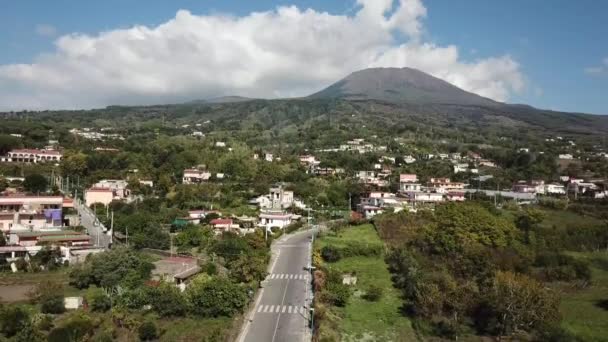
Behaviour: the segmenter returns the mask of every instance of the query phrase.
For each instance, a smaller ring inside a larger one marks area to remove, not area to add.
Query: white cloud
[[[47,24],[37,24],[35,28],[36,33],[41,36],[46,37],[53,37],[57,35],[57,30],[54,26]]]
[[[428,12],[420,0],[357,0],[360,9],[353,15],[335,15],[310,9],[303,10],[294,6],[280,7],[272,11],[251,13],[241,17],[222,15],[196,15],[181,9],[174,18],[156,27],[139,26],[102,32],[94,36],[76,33],[62,36],[55,41],[56,49],[53,53],[40,55],[32,64],[0,65],[0,109],[86,108],[117,104],[138,104],[165,103],[227,95],[238,95],[270,98],[308,95],[357,70],[372,66],[414,67],[430,73],[467,90],[502,101],[507,100],[512,93],[523,89],[525,81],[517,63],[509,56],[500,56],[472,61],[463,61],[456,46],[440,46],[423,40],[424,27],[422,21]]]
[[[595,76],[608,75],[608,56],[601,61],[601,65],[592,67],[588,67],[584,69],[584,72],[589,75]]]

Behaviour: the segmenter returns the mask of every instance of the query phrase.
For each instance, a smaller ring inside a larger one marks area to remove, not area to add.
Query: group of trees
[[[395,287],[402,290],[406,312],[416,319],[418,325],[439,336],[455,338],[474,331],[478,334],[495,336],[516,335],[539,340],[547,338],[546,332],[563,336],[564,332],[559,329],[559,307],[560,299],[558,293],[545,286],[543,282],[556,280],[589,282],[590,276],[588,265],[558,252],[540,249],[529,236],[535,231],[542,215],[534,210],[527,210],[514,217],[488,207],[482,203],[470,203],[442,205],[432,212],[386,214],[376,218],[375,223],[380,235],[392,249],[386,257]]]

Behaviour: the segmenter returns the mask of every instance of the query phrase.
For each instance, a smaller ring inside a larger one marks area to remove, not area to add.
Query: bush
[[[217,266],[215,263],[211,262],[207,262],[204,267],[204,270],[207,274],[212,276],[217,274],[218,273]]]
[[[30,316],[28,312],[23,308],[19,306],[10,306],[4,308],[0,307],[0,333],[9,338],[17,334],[23,328],[30,323]]]
[[[331,246],[326,246],[321,249],[321,256],[325,262],[336,262],[340,260],[342,256],[340,252],[341,252],[338,248]]]
[[[284,230],[286,234],[292,233],[296,231],[304,226],[304,222],[302,221],[299,221],[295,222],[286,226]]]
[[[186,293],[191,309],[194,314],[206,317],[215,317],[224,316],[229,317],[242,310],[245,306],[248,300],[246,289],[224,278],[217,278],[198,284],[192,284],[187,288]]]
[[[84,314],[76,314],[70,318],[61,326],[54,329],[49,333],[48,340],[50,342],[80,341],[85,339],[86,336],[91,336],[94,331],[94,327],[93,322],[90,317]]]
[[[111,308],[111,302],[110,298],[106,295],[102,289],[96,288],[89,288],[86,295],[86,299],[89,306],[92,311],[101,312],[105,312]]]
[[[343,307],[347,304],[351,294],[350,288],[346,285],[339,283],[330,283],[322,293],[322,300],[327,303],[334,306]]]
[[[363,298],[369,301],[375,302],[379,301],[383,294],[383,289],[380,287],[376,285],[373,285],[369,286]]]
[[[40,301],[41,307],[40,309],[42,313],[53,314],[59,314],[65,312],[64,297],[62,293],[58,294],[42,297]]]
[[[149,341],[154,340],[158,338],[158,330],[155,323],[152,321],[148,320],[141,324],[138,330],[138,334],[141,341]]]
[[[177,287],[172,284],[163,283],[158,287],[151,291],[153,296],[151,301],[152,309],[160,315],[164,317],[175,316],[185,316],[187,309],[187,303],[184,296]]]
[[[549,252],[538,254],[535,261],[535,266],[542,267],[541,276],[546,281],[563,281],[582,280],[587,282],[591,280],[591,271],[588,263],[582,260],[579,260],[567,255]]]

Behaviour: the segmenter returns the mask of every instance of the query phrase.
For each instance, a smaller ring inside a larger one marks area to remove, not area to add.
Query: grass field
[[[230,318],[207,319],[183,318],[182,319],[168,320],[159,320],[158,324],[162,334],[159,341],[176,342],[185,341],[220,341],[225,332],[230,329],[232,322]]]
[[[571,290],[565,289],[560,308],[563,316],[562,326],[574,334],[580,337],[585,341],[608,341],[608,308],[602,308],[599,302],[608,300],[608,253],[604,252],[596,252],[594,253],[571,253],[577,257],[586,259],[590,261],[592,265],[592,285],[582,290]]]
[[[568,227],[572,227],[576,226],[581,227],[586,227],[601,224],[603,223],[603,221],[593,217],[589,216],[585,216],[575,213],[571,211],[561,210],[557,210],[543,209],[546,215],[546,217],[540,225],[547,228],[551,228],[554,226],[560,229]]]
[[[354,292],[345,308],[331,308],[340,318],[338,325],[342,341],[417,341],[416,336],[410,321],[399,312],[402,301],[399,297],[399,291],[392,286],[390,274],[382,257],[357,257],[344,258],[335,263],[327,264],[327,266],[345,273],[350,272],[355,272],[358,279],[357,284],[352,287]],[[316,249],[328,245],[343,245],[350,241],[366,242],[370,244],[383,244],[372,225],[364,225],[344,229],[339,236],[325,235],[316,241]],[[379,286],[383,289],[383,297],[377,302],[370,302],[360,297],[371,284]]]

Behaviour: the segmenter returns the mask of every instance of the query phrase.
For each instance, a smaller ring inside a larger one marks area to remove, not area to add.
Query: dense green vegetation
[[[243,237],[232,234],[215,235],[209,225],[210,215],[198,225],[174,223],[193,209],[216,209],[226,216],[255,216],[259,211],[248,202],[279,182],[311,207],[316,220],[342,218],[369,189],[352,178],[356,171],[389,168],[389,191],[397,191],[399,173],[416,173],[423,184],[433,177],[446,177],[484,189],[509,188],[515,181],[539,179],[556,183],[561,175],[589,178],[608,177],[608,159],[598,154],[608,147],[596,132],[604,128],[586,116],[564,117],[547,111],[531,117],[513,106],[504,114],[484,108],[400,105],[375,101],[347,101],[336,99],[302,99],[215,104],[205,103],[141,107],[110,107],[98,110],[8,113],[0,126],[0,155],[14,148],[42,148],[57,139],[66,157],[58,164],[0,163],[0,188],[37,194],[63,192],[82,198],[84,190],[101,179],[127,179],[135,201],[93,206],[100,220],[108,227],[114,217],[115,250],[90,257],[84,265],[66,267],[58,261],[57,251],[47,249],[28,262],[18,260],[19,273],[5,276],[0,282],[18,283],[28,276],[32,283],[44,283],[56,276],[57,293],[85,296],[90,305],[87,312],[59,313],[59,297],[39,292],[30,302],[3,307],[2,315],[15,316],[19,331],[0,324],[0,331],[8,338],[65,340],[68,334],[99,340],[220,340],[229,335],[233,318],[238,316],[265,274],[271,240],[281,234],[276,231],[267,242],[260,232]],[[356,340],[375,337],[380,340],[407,340],[430,338],[459,339],[506,335],[519,340],[602,340],[606,287],[604,251],[608,245],[606,200],[543,197],[534,207],[522,208],[508,201],[475,196],[473,203],[438,206],[435,211],[388,213],[375,219],[374,226],[336,227],[317,241],[315,285],[318,291],[318,332],[329,340]],[[196,258],[203,272],[183,294],[168,284],[151,282],[152,260],[142,250],[169,250]],[[481,174],[493,177],[479,182],[471,172],[454,173],[451,161],[424,157],[441,153],[480,154],[498,167],[479,167]],[[344,169],[344,173],[317,177],[299,163],[297,156],[313,153],[323,167]],[[207,183],[182,185],[183,169],[202,166],[213,175]],[[363,153],[338,151],[339,146],[356,137],[386,149]],[[350,287],[341,283],[343,273],[355,273],[359,283]],[[85,138],[77,132],[114,134],[97,140]],[[577,159],[567,162],[557,160],[560,153],[572,153]],[[263,157],[266,152],[274,154],[274,161],[268,163]],[[415,156],[418,162],[406,164],[405,155]],[[24,182],[7,180],[3,177],[25,177]],[[153,186],[141,185],[140,180],[152,180]],[[394,158],[395,162],[379,161],[382,156]],[[9,264],[0,264],[0,270],[9,271]]]
[[[417,331],[448,338],[455,338],[469,335],[512,336],[525,340],[586,340],[587,334],[573,327],[578,327],[577,319],[571,316],[562,323],[560,299],[577,298],[594,284],[602,284],[605,280],[595,275],[588,260],[570,255],[564,251],[604,250],[608,243],[605,222],[596,227],[602,234],[576,234],[577,244],[568,242],[575,232],[585,232],[589,227],[568,225],[559,227],[567,236],[556,233],[556,229],[543,227],[546,213],[539,209],[531,208],[515,213],[488,208],[483,204],[467,203],[444,205],[433,212],[401,213],[382,216],[375,220],[379,233],[390,248],[386,261],[393,276],[394,285],[403,292],[405,313],[415,320]],[[569,288],[569,294],[562,293],[564,288]]]
[[[320,235],[315,243],[316,259],[315,285],[317,292],[316,311],[315,315],[317,332],[319,340],[328,341],[390,340],[411,341],[416,339],[410,320],[400,313],[400,295],[398,290],[393,287],[390,276],[383,259],[384,250],[383,245],[372,224],[350,227],[341,227]],[[339,261],[322,257],[324,249],[333,248],[343,250],[350,246],[350,251],[359,250],[356,246],[360,246],[363,253],[344,254]],[[342,285],[342,277],[346,274],[357,276],[357,285],[348,286]],[[366,250],[378,251],[378,253],[367,253]]]

